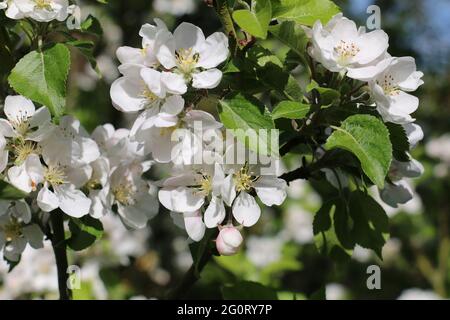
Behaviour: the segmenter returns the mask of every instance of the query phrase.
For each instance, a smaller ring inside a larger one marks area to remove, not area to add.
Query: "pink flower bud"
[[[227,226],[222,228],[216,240],[216,245],[217,249],[220,254],[225,256],[229,256],[233,255],[237,253],[243,241],[243,238],[239,231],[233,226]]]

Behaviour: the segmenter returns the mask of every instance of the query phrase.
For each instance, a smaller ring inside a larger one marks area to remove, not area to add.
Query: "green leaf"
[[[272,0],[273,13],[273,17],[282,20],[291,20],[311,27],[317,20],[321,20],[322,23],[326,23],[336,14],[340,12],[339,7],[330,0]]]
[[[315,89],[319,94],[319,102],[321,106],[329,106],[333,104],[339,100],[340,96],[340,92],[336,90],[329,88],[320,87],[318,83],[316,81],[312,80],[312,81],[306,88],[306,92],[310,92]]]
[[[270,0],[253,0],[251,10],[243,9],[234,11],[232,15],[233,18],[240,28],[254,36],[260,38],[265,39],[267,36],[268,29],[272,16],[272,8]]]
[[[280,41],[291,49],[298,55],[303,57],[306,53],[306,48],[309,40],[301,26],[292,21],[287,21],[280,24],[269,27],[270,33],[274,35]]]
[[[256,78],[268,88],[275,90],[281,94],[286,98],[293,101],[302,100],[302,90],[297,80],[288,72],[284,68],[283,62],[269,50],[258,46],[253,46],[247,53],[247,59],[252,62],[256,74]]]
[[[0,199],[7,200],[16,200],[26,198],[27,194],[21,191],[10,184],[2,180],[0,180]]]
[[[241,129],[234,132],[238,140],[245,144],[248,148],[256,152],[267,155],[271,153],[275,154],[279,150],[272,150],[271,145],[270,137],[273,133],[269,130],[275,129],[274,123],[270,115],[266,111],[264,106],[260,101],[253,97],[238,93],[230,95],[219,101],[219,116],[221,121],[227,129]],[[265,129],[261,133],[259,129]]]
[[[298,102],[290,101],[281,101],[274,109],[272,112],[272,119],[275,120],[280,118],[293,119],[300,119],[305,117],[308,113],[310,109],[311,105],[303,104]]]
[[[389,169],[392,158],[392,146],[389,137],[389,132],[385,125],[378,118],[368,115],[355,115],[348,118],[342,122],[341,127],[333,127],[335,130],[328,139],[325,145],[326,149],[340,148],[348,151],[352,153],[359,159],[362,169],[369,179],[381,189],[384,187],[384,181]]]
[[[92,67],[97,73],[97,74],[101,74],[100,73],[97,67],[97,62],[94,56],[94,53],[95,45],[93,41],[85,40],[73,40],[65,42],[66,45],[73,47],[79,50],[80,53],[88,60]]]
[[[395,159],[399,161],[406,162],[410,161],[410,157],[408,154],[410,147],[408,137],[405,130],[402,125],[398,124],[390,123],[384,123],[388,129],[390,134],[390,138],[393,148],[393,155]]]
[[[103,35],[103,30],[100,23],[97,18],[91,15],[89,15],[81,24],[80,28],[82,32],[87,33],[100,37]]]
[[[85,216],[79,219],[72,218],[69,222],[69,227],[71,234],[70,238],[67,240],[67,244],[72,250],[79,251],[83,250],[87,248],[92,245],[95,241],[100,239],[103,235],[103,227],[101,221],[93,218],[89,216]]]
[[[57,44],[52,47],[41,52],[37,51],[32,51],[21,59],[12,71],[8,79],[9,83],[14,90],[20,94],[32,100],[48,107],[52,114],[57,117],[63,114],[65,110],[66,98],[66,85],[70,64],[70,52],[66,46],[62,44]]]
[[[374,250],[377,255],[382,259],[382,248],[385,243],[385,236],[389,231],[389,219],[385,211],[378,202],[368,195],[360,191],[356,191],[351,193],[349,201],[349,208],[350,214],[354,222],[353,231],[354,241],[363,247]]]
[[[325,202],[316,214],[314,218],[313,225],[313,231],[314,235],[330,230],[330,229],[332,225],[331,214],[333,210],[334,212],[334,202],[332,201],[327,201],[329,202]]]
[[[351,224],[349,219],[345,202],[340,198],[334,198],[324,203],[320,209],[316,214],[313,223],[314,241],[317,249],[320,253],[334,258],[337,262],[346,261],[350,258],[350,252],[354,245],[351,232]]]
[[[276,291],[259,283],[255,282],[247,281],[243,281],[237,283],[233,285],[227,286],[222,287],[222,295],[225,300],[278,300]]]

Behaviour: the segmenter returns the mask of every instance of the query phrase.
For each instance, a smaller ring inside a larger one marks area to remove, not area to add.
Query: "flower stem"
[[[64,228],[63,214],[59,210],[51,212],[51,221],[53,233],[52,232],[51,240],[57,266],[58,282],[60,300],[70,300],[72,295],[71,291],[68,287],[67,284],[69,276],[67,272],[68,266]]]

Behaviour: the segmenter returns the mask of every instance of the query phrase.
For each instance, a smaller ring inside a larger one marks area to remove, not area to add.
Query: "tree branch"
[[[57,266],[58,282],[59,292],[60,296],[60,300],[70,300],[72,295],[71,291],[68,287],[67,284],[69,276],[67,272],[68,266],[68,261],[67,257],[65,237],[63,215],[59,210],[56,210],[51,213],[51,221],[53,233],[51,239]]]

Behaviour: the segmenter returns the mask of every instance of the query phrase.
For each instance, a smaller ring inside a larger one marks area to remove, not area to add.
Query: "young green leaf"
[[[410,147],[408,137],[402,125],[398,124],[390,123],[386,123],[386,127],[388,128],[390,134],[390,138],[393,148],[393,155],[395,159],[399,161],[406,162],[410,161],[410,157],[408,154]]]
[[[340,12],[339,7],[330,0],[272,0],[273,13],[273,17],[282,20],[291,20],[311,27],[317,20],[321,20],[322,23],[326,23],[336,14]]]
[[[221,121],[227,129],[242,129],[235,131],[237,139],[248,146],[253,151],[265,154],[279,151],[277,150],[272,150],[269,135],[272,133],[267,131],[275,128],[274,123],[270,115],[266,111],[264,105],[256,98],[239,93],[230,95],[219,101],[219,116]],[[258,131],[263,128],[265,131]]]
[[[63,114],[65,110],[66,98],[66,83],[70,66],[70,51],[64,44],[57,44],[43,51],[32,51],[21,59],[12,71],[8,79],[9,83],[14,90],[20,94],[32,100],[48,107],[52,114],[57,117]]]
[[[294,51],[298,55],[303,57],[306,53],[306,48],[309,40],[301,26],[292,21],[285,21],[280,24],[269,27],[269,31],[279,40],[284,44]]]
[[[382,258],[381,254],[382,248],[385,243],[385,236],[389,231],[389,219],[384,209],[370,196],[360,191],[356,191],[351,193],[349,201],[349,212],[354,222],[353,231],[355,242],[362,246],[362,247],[374,250],[377,255]]]
[[[0,199],[5,200],[16,200],[26,198],[27,194],[19,190],[10,184],[2,180],[0,180]]]
[[[101,238],[103,234],[103,227],[101,221],[88,216],[78,219],[72,218],[69,222],[69,228],[71,232],[71,237],[67,240],[67,244],[72,250],[79,251],[83,250],[87,248],[92,245],[95,241]]]
[[[256,37],[260,38],[265,39],[267,35],[269,24],[272,18],[272,9],[270,0],[253,0],[251,10],[245,9],[238,10],[234,11],[232,15],[235,22],[245,31]]]
[[[272,112],[272,119],[274,120],[282,118],[291,119],[302,119],[307,115],[309,111],[311,106],[306,104],[301,103],[292,101],[281,101],[274,109]]]
[[[380,188],[384,188],[384,181],[389,169],[392,158],[392,146],[389,137],[389,132],[385,125],[380,120],[373,116],[367,115],[354,115],[342,122],[341,127],[334,127],[335,130],[328,139],[325,145],[326,149],[340,148],[351,152],[359,159],[362,169],[372,182]]]

